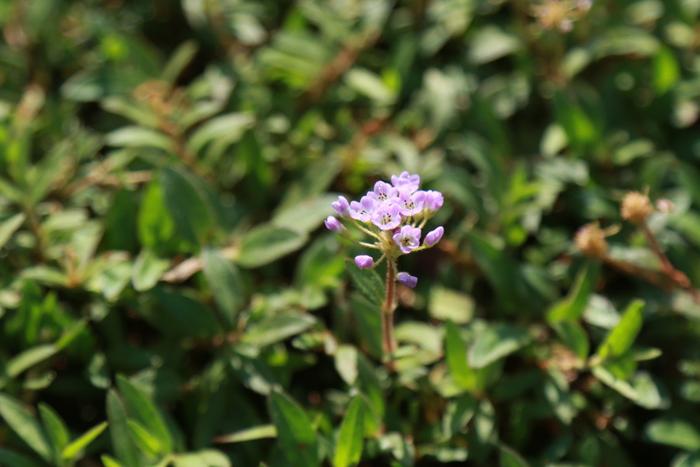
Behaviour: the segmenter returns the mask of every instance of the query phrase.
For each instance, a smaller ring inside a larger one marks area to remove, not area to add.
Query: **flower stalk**
[[[406,272],[397,272],[397,263],[400,256],[418,252],[431,248],[440,242],[444,233],[444,227],[440,226],[424,234],[423,229],[436,212],[443,206],[443,194],[432,190],[420,190],[420,176],[405,172],[391,177],[391,183],[380,181],[358,201],[350,201],[341,195],[331,206],[339,218],[331,216],[325,219],[326,229],[344,235],[350,226],[371,238],[371,241],[358,241],[357,245],[381,252],[381,257],[376,261],[371,255],[361,254],[354,257],[354,264],[361,269],[375,269],[385,258],[387,263],[384,301],[380,310],[382,330],[382,345],[384,360],[389,370],[394,370],[394,361],[397,345],[394,335],[394,314],[396,307],[396,282],[413,289],[417,286],[418,278]]]
[[[382,347],[388,369],[394,370],[394,354],[396,350],[396,343],[394,335],[394,313],[396,305],[396,260],[390,257],[387,261],[385,291],[385,299],[381,311],[382,339]]]

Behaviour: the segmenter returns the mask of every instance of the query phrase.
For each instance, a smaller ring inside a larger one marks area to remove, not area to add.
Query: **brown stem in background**
[[[394,336],[394,318],[396,287],[395,288],[396,272],[396,266],[394,258],[389,258],[387,262],[386,283],[385,287],[386,293],[384,302],[381,311],[382,321],[382,344],[384,357],[386,358],[386,365],[389,370],[394,370],[394,355],[396,348],[396,344]]]
[[[674,285],[687,291],[691,294],[696,302],[700,304],[700,291],[694,288],[686,274],[674,267],[667,256],[662,250],[654,234],[648,226],[646,222],[641,222],[639,226],[643,233],[651,249],[660,261],[663,272],[666,276]]]

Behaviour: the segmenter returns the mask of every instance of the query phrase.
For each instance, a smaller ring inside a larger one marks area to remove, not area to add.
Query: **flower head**
[[[438,243],[441,239],[444,233],[444,227],[440,226],[426,234],[424,241],[424,245],[431,247]]]
[[[422,230],[433,215],[442,207],[444,200],[442,192],[430,190],[420,190],[420,176],[405,171],[391,177],[391,183],[381,180],[376,182],[372,189],[358,200],[349,201],[342,195],[331,205],[339,217],[330,216],[325,219],[325,227],[332,231],[340,232],[351,225],[372,238],[372,243],[360,240],[359,245],[377,250],[382,254],[376,263],[372,256],[361,254],[354,258],[355,264],[362,269],[372,268],[383,261],[391,262],[395,268],[399,256],[431,248],[440,241],[444,233],[444,227],[440,226],[427,233],[421,245]],[[409,287],[415,287],[418,279],[406,272],[401,272],[395,277],[397,281]],[[342,221],[345,216],[360,222],[351,222],[344,225]]]
[[[406,272],[399,272],[396,277],[397,281],[405,285],[410,288],[415,288],[417,284],[418,278],[415,276],[413,276]]]
[[[338,219],[333,216],[329,216],[325,219],[324,223],[327,229],[334,232],[339,232],[343,230],[344,228],[342,224]]]
[[[410,225],[404,225],[392,238],[403,253],[409,253],[418,247],[420,244],[421,229]]]
[[[331,206],[339,216],[347,216],[349,213],[349,203],[347,199],[343,196],[339,196],[337,200],[331,204]]]
[[[374,261],[372,257],[368,255],[359,255],[354,258],[354,261],[358,268],[363,269],[368,269],[374,266]]]
[[[392,203],[386,203],[381,205],[376,209],[374,211],[372,217],[372,223],[382,230],[392,230],[398,227],[401,223],[402,218],[400,214],[399,205]]]

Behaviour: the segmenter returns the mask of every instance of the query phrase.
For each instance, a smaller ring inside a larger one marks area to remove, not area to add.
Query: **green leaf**
[[[155,286],[162,276],[168,269],[170,265],[169,261],[158,257],[150,249],[143,249],[134,262],[133,265],[131,281],[134,288],[137,292],[142,292],[150,289]]]
[[[242,339],[242,342],[261,347],[285,340],[290,337],[305,331],[316,323],[316,319],[312,315],[293,312],[283,312],[264,319],[260,322],[249,325]]]
[[[176,229],[181,237],[196,245],[205,244],[216,224],[216,215],[206,192],[204,184],[194,175],[175,168],[166,168],[160,173],[159,180],[163,188],[163,193],[165,204],[175,224]]]
[[[431,289],[429,305],[429,310],[431,317],[440,320],[446,321],[448,320],[458,324],[465,324],[471,320],[474,312],[474,303],[472,298],[468,295],[456,291],[441,287],[435,287]]]
[[[223,256],[220,251],[207,248],[202,252],[203,271],[212,291],[217,304],[223,313],[229,325],[233,326],[236,322],[237,315],[240,308],[244,302],[244,288],[239,270],[231,261]]]
[[[587,358],[590,347],[587,334],[583,327],[577,321],[560,321],[552,324],[553,328],[562,340],[565,345],[570,349],[583,361]]]
[[[287,465],[294,466],[306,466],[311,467],[320,465],[317,455],[317,435],[305,411],[293,400],[281,392],[273,391],[269,398],[269,411],[277,430],[279,446],[287,461]]]
[[[642,327],[644,302],[640,300],[635,300],[629,304],[623,315],[618,323],[608,334],[598,349],[597,353],[597,357],[601,360],[620,357],[630,349]]]
[[[348,467],[356,464],[360,461],[363,447],[364,423],[364,404],[360,396],[355,396],[349,404],[344,418],[340,427],[333,460],[333,467]]]
[[[333,214],[331,203],[338,197],[331,195],[321,195],[312,197],[302,201],[291,203],[275,213],[272,219],[271,223],[277,226],[293,230],[301,234],[306,234],[319,226],[327,216]]]
[[[149,184],[145,190],[138,215],[138,228],[139,240],[143,246],[156,251],[163,251],[164,247],[172,242],[175,230],[175,223],[166,206],[165,201],[165,193],[161,184],[156,180]]]
[[[64,447],[69,443],[70,439],[69,432],[64,422],[56,412],[48,405],[41,403],[39,405],[39,410],[44,428],[44,430],[52,446],[54,455],[54,462],[60,464],[62,459],[60,454]]]
[[[680,69],[677,61],[671,49],[664,47],[660,47],[653,59],[652,63],[653,79],[653,85],[658,95],[662,95],[671,90],[680,78]]]
[[[215,441],[218,443],[236,443],[269,438],[275,438],[277,435],[277,430],[275,426],[270,424],[256,426],[235,432],[230,434],[217,437]]]
[[[244,267],[251,268],[259,267],[270,263],[300,248],[307,240],[306,236],[288,228],[281,228],[270,224],[256,227],[245,234],[241,241],[239,253],[236,262]]]
[[[567,297],[550,308],[547,314],[548,322],[553,323],[565,320],[574,321],[579,320],[583,314],[587,306],[589,298],[594,289],[598,277],[599,267],[596,263],[590,262],[579,272],[574,285]]]
[[[41,427],[30,411],[14,399],[9,396],[0,393],[0,414],[12,430],[33,450],[42,457],[45,461],[50,462],[52,457],[51,448]]]
[[[361,270],[352,263],[347,269],[353,282],[359,291],[374,305],[378,307],[382,304],[385,299],[385,287],[384,283],[375,270]]]
[[[102,455],[101,457],[101,461],[102,461],[104,467],[125,467],[115,459],[110,456],[106,455]]]
[[[454,323],[448,321],[445,326],[446,330],[445,349],[446,360],[452,378],[457,385],[465,389],[474,390],[478,388],[476,371],[470,368],[467,359],[467,347],[457,327]]]
[[[4,221],[0,224],[0,251],[8,241],[17,230],[23,223],[25,219],[25,215],[22,213],[18,213],[8,219]]]
[[[44,464],[41,464],[21,454],[17,453],[5,448],[0,447],[0,465],[11,467],[43,467]]]
[[[700,430],[697,425],[681,418],[664,417],[655,419],[648,423],[645,429],[646,437],[653,442],[671,446],[688,451],[696,451],[700,450]]]
[[[210,449],[183,454],[179,454],[173,458],[174,467],[231,467],[231,463],[226,455],[222,452]]]
[[[592,370],[594,376],[602,382],[613,389],[640,406],[649,409],[659,409],[667,407],[669,404],[668,396],[662,386],[653,378],[648,373],[642,372],[635,374],[629,381],[615,377],[609,370],[602,366],[595,366]]]
[[[500,467],[528,467],[529,465],[527,461],[519,454],[514,450],[506,445],[500,444],[499,449],[500,453],[499,462]]]
[[[495,324],[489,326],[481,332],[477,334],[475,340],[470,349],[469,354],[469,361],[472,367],[477,368],[482,368],[518,350],[529,342],[529,336],[526,330],[521,328],[506,324]]]
[[[159,149],[169,153],[173,153],[175,148],[173,142],[165,135],[159,131],[137,126],[127,126],[111,132],[106,135],[105,140],[106,144],[117,147],[125,147],[142,148],[147,147]]]
[[[62,452],[62,458],[70,460],[75,459],[85,448],[104,432],[108,425],[108,422],[102,422],[89,430],[65,447]]]
[[[165,452],[164,446],[158,438],[152,434],[144,427],[139,423],[132,419],[127,419],[127,426],[134,442],[142,451],[152,457],[156,457]]]
[[[21,373],[35,365],[53,356],[59,351],[58,347],[52,344],[44,344],[24,351],[10,360],[7,364],[6,369],[7,374],[12,378],[17,378]]]
[[[125,401],[130,414],[152,435],[158,440],[165,453],[170,453],[173,448],[173,440],[165,422],[157,407],[142,390],[133,383],[120,374],[117,378],[117,383],[119,390]]]
[[[141,456],[137,447],[133,441],[127,423],[127,414],[124,404],[115,390],[109,389],[107,396],[107,413],[113,450],[119,459],[124,465],[129,466],[142,465]]]

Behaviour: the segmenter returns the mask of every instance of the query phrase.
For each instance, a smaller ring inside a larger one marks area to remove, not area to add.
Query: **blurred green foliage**
[[[394,0],[46,0],[30,2],[0,1],[0,435],[1,466],[194,466],[435,465],[568,466],[700,465],[700,307],[689,290],[647,281],[665,272],[642,230],[620,219],[619,203],[627,190],[646,191],[667,206],[651,215],[647,226],[675,266],[700,285],[699,0]],[[397,372],[382,367],[379,312],[384,287],[375,274],[357,271],[346,259],[359,252],[320,228],[336,194],[359,195],[375,180],[403,170],[420,173],[427,187],[444,191],[447,200],[437,219],[447,230],[439,249],[411,256],[407,269],[420,275],[417,290],[399,289]],[[605,261],[584,258],[572,241],[579,227],[591,221],[618,228]]]

